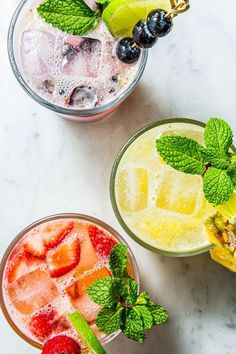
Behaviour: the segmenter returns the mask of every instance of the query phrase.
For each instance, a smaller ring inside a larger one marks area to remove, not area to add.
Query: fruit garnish
[[[171,17],[167,17],[167,11],[166,11],[162,9],[156,9],[158,10],[154,10],[148,15],[147,22],[147,26],[149,30],[152,34],[154,36],[163,37],[168,34],[171,30],[173,26],[173,23]]]
[[[80,241],[77,239],[72,239],[72,240],[65,242],[67,243],[62,243],[54,249],[50,251],[48,251],[46,259],[48,265],[49,271],[49,273],[52,278],[56,278],[64,275],[76,267],[79,261],[80,257]]]
[[[132,38],[126,37],[124,38],[123,38],[118,42],[116,50],[116,54],[119,60],[125,63],[130,64],[134,63],[135,62],[139,59],[141,51],[140,48],[135,42]]]
[[[139,1],[131,0],[126,1],[124,0],[112,0],[102,13],[102,18],[106,24],[113,36],[120,37],[125,36],[126,41],[133,39],[137,46],[144,48],[151,48],[157,41],[159,37],[163,37],[169,33],[173,26],[173,18],[179,14],[189,9],[189,5],[188,1],[164,0]],[[133,60],[129,62],[133,63],[138,60],[137,55],[137,51],[135,51],[132,56]],[[124,60],[121,55],[119,57],[119,48],[117,51],[119,59],[125,63],[129,63],[124,55]],[[129,46],[126,52],[132,53]],[[131,48],[135,48],[135,44],[133,44]]]
[[[34,336],[40,340],[45,340],[54,330],[56,326],[55,319],[56,314],[55,310],[51,309],[47,309],[47,311],[43,312],[39,312],[33,315],[30,320],[29,325],[29,329]]]
[[[224,204],[228,201],[236,186],[236,169],[235,164],[236,154],[232,153],[231,147],[233,139],[233,134],[231,129],[225,121],[219,118],[211,118],[207,123],[204,130],[204,135],[205,147],[195,141],[179,135],[168,135],[157,139],[156,144],[157,150],[164,162],[177,170],[188,174],[197,175],[201,175],[203,179],[203,189],[206,199],[215,206]]]
[[[136,24],[133,29],[132,36],[134,40],[140,47],[145,48],[151,48],[157,42],[158,38],[158,37],[153,35],[150,31],[146,20],[139,20]]]
[[[24,244],[24,247],[25,251],[38,258],[42,258],[41,259],[45,258],[46,254],[46,249],[41,236],[40,233],[37,232],[37,230],[33,230],[27,238]]]
[[[99,256],[104,257],[108,257],[112,249],[117,243],[113,238],[109,236],[101,229],[94,225],[90,225],[88,229],[89,235],[94,248]]]
[[[68,317],[74,327],[78,333],[82,341],[85,345],[89,353],[94,354],[106,354],[106,352],[88,324],[82,315],[77,312],[73,312],[73,313],[68,314]]]
[[[210,240],[215,246],[210,252],[212,259],[231,270],[231,271],[236,272],[236,228],[235,224],[224,220],[223,216],[219,212],[214,215],[206,220],[205,224]]]
[[[172,19],[180,13],[184,12],[190,8],[188,0],[181,1],[175,0],[152,0],[148,1],[144,0],[96,0],[99,9],[94,11],[86,4],[84,0],[65,0],[62,2],[59,0],[47,0],[37,7],[38,14],[48,23],[61,30],[67,33],[81,36],[86,34],[97,26],[101,17],[114,37],[124,37],[123,46],[118,45],[117,54],[118,58],[123,62],[129,64],[136,62],[139,58],[140,52],[137,47],[148,48],[152,47],[157,41],[158,37],[162,37],[169,33],[173,26]],[[132,38],[136,42],[131,44]],[[78,93],[82,94],[80,88]]]
[[[47,224],[41,231],[41,234],[43,234],[43,237],[44,243],[47,248],[53,248],[60,244],[66,236],[71,232],[74,226],[74,222],[70,221],[66,223],[63,220],[62,222],[58,221],[59,222],[51,223]]]
[[[138,295],[138,283],[128,275],[127,271],[128,257],[127,258],[128,249],[124,244],[120,243],[115,246],[111,251],[109,261],[110,270],[112,271],[112,276],[99,279],[94,282],[87,290],[89,297],[96,303],[102,307],[96,318],[96,324],[100,331],[108,335],[119,330],[120,330],[129,338],[139,342],[143,344],[145,337],[145,330],[151,329],[153,325],[158,325],[167,321],[168,315],[164,308],[154,303],[150,298],[147,292],[145,291]]]
[[[50,339],[44,344],[42,354],[79,354],[81,353],[81,349],[79,344],[72,338],[64,335],[59,335]]]
[[[110,3],[102,13],[102,18],[112,34],[116,37],[131,37],[133,29],[136,24],[139,20],[145,20],[151,11],[158,8],[162,8],[167,11],[171,11],[170,0],[155,0],[147,1],[143,0],[139,1],[135,0],[114,0],[110,2]]]

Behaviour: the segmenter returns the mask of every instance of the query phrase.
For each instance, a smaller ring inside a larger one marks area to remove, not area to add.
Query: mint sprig
[[[211,118],[207,123],[204,130],[204,136],[205,146],[202,146],[192,139],[176,135],[165,136],[157,139],[156,143],[157,151],[165,162],[177,170],[189,174],[202,175],[203,179],[203,188],[206,199],[215,206],[222,204],[228,201],[236,185],[236,155],[229,151],[233,141],[233,134],[231,129],[225,121],[219,118]]]
[[[206,125],[205,129],[204,130],[204,139],[206,147],[212,148],[216,150],[225,151],[223,152],[228,152],[229,147],[232,145],[233,141],[233,134],[231,129],[227,123],[223,120],[219,118],[211,118]]]
[[[212,167],[206,173],[203,178],[203,186],[204,194],[206,195],[209,202],[215,205],[224,204],[228,200],[234,189],[234,186],[230,176],[228,175],[226,170],[223,170]]]
[[[94,11],[82,0],[47,0],[38,6],[37,9],[39,16],[54,27],[59,29],[67,33],[81,36],[86,34],[97,26],[100,12],[98,10]]]
[[[145,336],[145,330],[151,329],[153,325],[159,325],[167,321],[168,315],[165,309],[159,305],[157,305],[150,299],[149,294],[145,291],[138,295],[138,283],[128,275],[127,270],[128,258],[127,254],[128,250],[124,244],[120,243],[115,246],[110,253],[109,264],[112,276],[96,280],[87,290],[89,297],[96,303],[103,307],[98,314],[96,320],[96,324],[101,331],[108,335],[120,329],[130,339],[143,343]]]

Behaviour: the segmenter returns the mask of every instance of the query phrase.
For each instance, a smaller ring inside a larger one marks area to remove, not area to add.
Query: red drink
[[[89,298],[86,289],[96,280],[111,275],[109,268],[108,260],[111,249],[118,243],[124,241],[116,232],[107,225],[96,219],[78,214],[62,214],[43,219],[31,225],[20,233],[7,250],[2,262],[1,277],[1,304],[4,314],[14,330],[32,345],[41,348],[44,342],[55,335],[64,334],[79,340],[78,335],[67,318],[67,314],[76,310],[82,314],[99,339],[104,344],[114,338],[117,333],[107,336],[99,331],[95,324],[96,316],[101,308]],[[128,272],[134,277],[138,278],[136,264],[133,257],[129,252],[129,267]]]

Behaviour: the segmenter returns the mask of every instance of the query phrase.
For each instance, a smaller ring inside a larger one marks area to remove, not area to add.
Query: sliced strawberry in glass
[[[74,269],[77,265],[79,261],[80,257],[80,240],[78,239],[71,239],[73,240],[68,240],[67,242],[59,244],[60,245],[56,248],[50,251],[48,251],[46,261],[47,259],[47,264],[49,269],[49,273],[52,278],[57,278],[62,276]]]
[[[41,229],[41,234],[43,238],[46,248],[53,248],[60,244],[64,239],[72,230],[74,226],[74,222],[72,221],[68,221],[60,220],[62,221],[57,221],[49,222],[43,225]]]
[[[103,230],[94,225],[90,225],[88,229],[90,238],[93,245],[96,251],[99,256],[107,258],[109,255],[112,249],[117,243],[116,241]]]

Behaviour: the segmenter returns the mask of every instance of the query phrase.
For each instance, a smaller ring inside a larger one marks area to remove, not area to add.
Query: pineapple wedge
[[[211,251],[210,249],[211,258],[215,261],[219,263],[227,268],[233,272],[236,272],[236,226],[232,222],[226,221],[223,217],[221,213],[217,212],[216,214],[206,220],[205,224],[210,240],[215,246]]]

